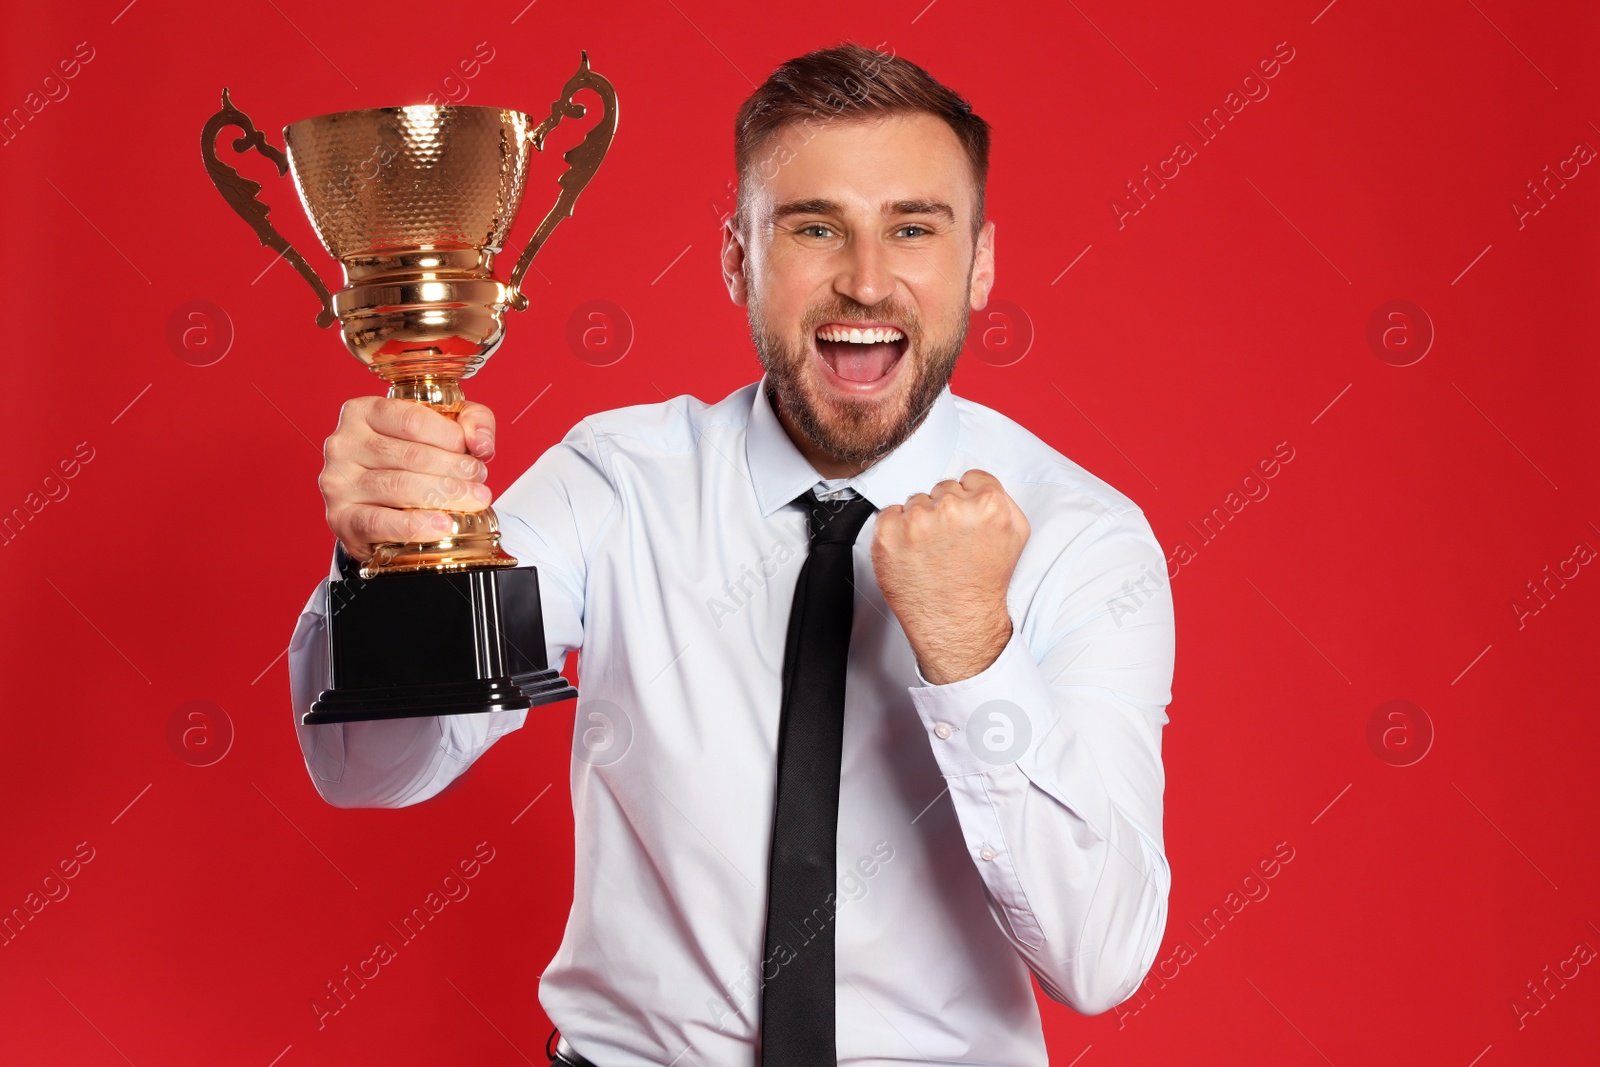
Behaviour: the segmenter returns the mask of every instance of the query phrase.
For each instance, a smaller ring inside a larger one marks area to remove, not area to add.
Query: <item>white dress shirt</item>
[[[762,379],[711,405],[688,395],[585,417],[494,502],[508,552],[537,569],[550,665],[583,653],[570,779],[577,841],[574,898],[563,939],[539,986],[539,1002],[576,1050],[602,1067],[757,1065],[761,971],[775,975],[783,957],[763,944],[785,633],[808,540],[800,493],[855,490],[881,509],[976,468],[995,474],[1032,526],[1007,594],[1013,634],[993,664],[973,678],[930,685],[876,583],[870,553],[877,513],[867,519],[854,548],[856,594],[847,678],[837,842],[838,892],[818,915],[835,923],[838,1064],[861,1067],[917,1063],[1045,1067],[1048,1061],[1029,970],[1049,996],[1092,1015],[1128,999],[1154,960],[1165,927],[1170,877],[1163,846],[1161,734],[1174,666],[1174,620],[1163,552],[1138,506],[999,412],[944,391],[910,439],[857,477],[824,481],[796,448],[771,410]],[[328,681],[325,592],[319,583],[298,622],[289,655],[296,729],[313,783],[337,807],[411,805],[434,796],[527,716],[519,711],[305,727],[298,720]]]

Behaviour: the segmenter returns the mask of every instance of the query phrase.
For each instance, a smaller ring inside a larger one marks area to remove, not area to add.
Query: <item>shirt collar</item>
[[[957,444],[959,418],[948,384],[940,392],[923,421],[905,442],[860,474],[841,483],[869,499],[879,510],[931,489],[943,477]],[[746,457],[760,512],[765,518],[825,480],[797,448],[772,409],[766,394],[768,377],[765,373],[756,387],[746,434]]]

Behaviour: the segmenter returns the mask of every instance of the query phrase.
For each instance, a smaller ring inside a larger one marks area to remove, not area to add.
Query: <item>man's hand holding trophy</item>
[[[232,208],[309,282],[321,301],[317,325],[340,323],[346,348],[388,384],[388,394],[345,403],[319,481],[347,577],[327,583],[331,682],[302,721],[309,724],[523,709],[575,697],[578,692],[547,663],[535,567],[522,567],[503,550],[486,480],[495,427],[489,408],[465,400],[460,381],[475,374],[504,340],[506,311],[528,308],[520,286],[533,257],[597,171],[616,131],[617,103],[611,82],[590,70],[586,53],[542,123],[522,111],[481,106],[427,105],[373,108],[310,117],[284,127],[285,150],[275,148],[223,91],[223,106],[204,126],[201,148],[209,175]],[[531,155],[563,118],[582,118],[588,109],[571,98],[583,88],[599,94],[604,111],[579,144],[565,153],[560,196],[535,230],[506,283],[491,274],[522,201]],[[292,178],[320,242],[343,267],[345,286],[331,294],[319,275],[269,221],[260,186],[217,157],[216,139],[229,126],[242,132],[231,143],[238,154],[254,149]]]

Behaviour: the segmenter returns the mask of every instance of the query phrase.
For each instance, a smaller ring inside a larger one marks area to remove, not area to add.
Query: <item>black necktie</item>
[[[779,729],[777,791],[770,865],[761,1011],[761,1067],[810,1067],[837,1062],[835,1031],[835,965],[833,915],[836,908],[836,847],[846,672],[854,596],[852,546],[874,507],[864,496],[821,502],[809,491],[796,500],[807,509],[811,548],[800,570],[787,633]]]

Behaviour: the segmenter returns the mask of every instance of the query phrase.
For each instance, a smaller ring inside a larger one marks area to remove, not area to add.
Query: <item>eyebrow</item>
[[[940,217],[952,224],[957,220],[952,206],[942,201],[929,199],[903,199],[884,203],[879,209],[885,216],[912,215],[931,215]],[[771,217],[774,222],[797,215],[843,214],[840,203],[824,198],[810,198],[781,202],[774,207]]]

